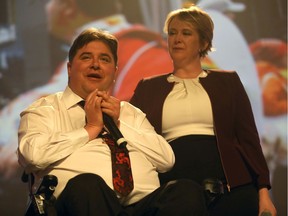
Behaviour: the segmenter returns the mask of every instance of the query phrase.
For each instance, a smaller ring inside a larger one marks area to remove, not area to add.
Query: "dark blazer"
[[[231,71],[207,70],[208,77],[198,79],[209,95],[212,107],[214,125],[214,129],[225,175],[227,179],[228,187],[236,187],[253,181],[258,188],[265,187],[270,188],[269,172],[262,150],[249,99],[237,73]],[[166,78],[171,74],[165,74],[144,79],[139,82],[136,88],[133,96],[129,102],[134,105],[146,113],[150,123],[154,126],[157,133],[162,134],[162,109],[165,99],[173,87],[174,83],[169,83]]]

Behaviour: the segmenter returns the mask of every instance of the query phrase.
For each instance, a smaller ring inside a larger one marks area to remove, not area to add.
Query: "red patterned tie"
[[[133,180],[130,161],[129,154],[127,149],[126,146],[118,146],[110,135],[110,134],[107,133],[102,135],[102,137],[105,142],[109,147],[111,151],[112,165],[113,184],[114,188],[117,192],[123,196],[127,196],[133,189],[134,188],[133,184]]]

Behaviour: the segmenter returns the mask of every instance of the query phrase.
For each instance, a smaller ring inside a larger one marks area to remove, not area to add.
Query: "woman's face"
[[[201,48],[200,42],[199,35],[196,29],[189,23],[179,19],[180,18],[174,17],[176,18],[173,18],[168,27],[168,44],[169,52],[171,57],[174,62],[187,60],[187,63],[192,61],[199,60],[200,60],[200,57],[199,52]]]

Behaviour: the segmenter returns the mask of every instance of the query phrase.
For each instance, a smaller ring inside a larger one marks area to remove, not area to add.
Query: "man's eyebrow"
[[[90,52],[82,52],[80,55],[80,56],[85,55],[92,55],[92,53]]]
[[[111,58],[112,56],[108,53],[100,53],[99,57],[100,56],[103,56],[101,57],[106,56]],[[92,52],[84,52],[80,54],[80,56],[87,55],[93,55]]]
[[[106,56],[111,58],[111,55],[108,53],[100,53],[100,56]]]

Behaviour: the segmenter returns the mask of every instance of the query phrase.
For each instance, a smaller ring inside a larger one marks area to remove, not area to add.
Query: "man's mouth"
[[[101,79],[102,78],[99,74],[91,73],[93,74],[88,74],[87,77],[90,78],[97,79]]]

